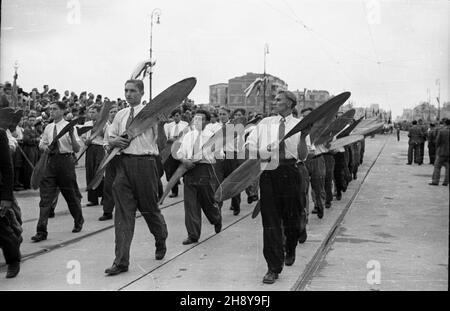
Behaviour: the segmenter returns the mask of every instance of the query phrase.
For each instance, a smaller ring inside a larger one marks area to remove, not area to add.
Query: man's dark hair
[[[301,114],[302,114],[308,111],[313,111],[314,109],[310,107],[306,108],[305,108],[301,110]]]
[[[223,110],[227,112],[229,115],[231,113],[230,109],[226,108],[228,107],[222,106],[218,109],[221,110]]]
[[[67,109],[67,107],[65,103],[60,101],[54,101],[56,102],[52,102],[51,104],[55,104],[57,105],[59,109],[63,110]]]
[[[205,115],[206,121],[208,121],[209,123],[210,119],[210,113],[208,111],[201,109],[197,109],[196,112],[196,114],[201,114]]]
[[[297,103],[297,99],[295,95],[295,94],[290,91],[286,90],[280,90],[276,93],[279,94],[284,94],[285,98],[291,101],[291,109],[295,108],[295,107]]]
[[[246,113],[246,110],[242,108],[238,108],[234,110],[233,113],[233,117],[235,113],[236,115],[236,112],[241,112],[245,117]]]
[[[412,122],[413,125],[416,125],[417,123],[416,119],[415,121],[414,119]]]
[[[181,109],[177,108],[173,110],[170,115],[173,117],[174,115],[175,117],[175,114],[179,113],[181,116]]]
[[[445,125],[448,125],[446,126],[450,125],[450,119],[446,119],[445,121]]]
[[[98,112],[100,112],[102,107],[99,105],[93,105],[88,108],[90,109],[94,109]]]
[[[125,82],[125,85],[129,83],[131,83],[135,85],[141,93],[142,92],[144,91],[144,84],[142,80],[134,79],[130,79]]]

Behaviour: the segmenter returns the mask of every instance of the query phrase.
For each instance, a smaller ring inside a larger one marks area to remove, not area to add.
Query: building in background
[[[209,104],[215,107],[226,106],[227,106],[228,98],[228,84],[226,83],[220,83],[212,85],[209,88]]]
[[[245,97],[245,90],[258,78],[263,78],[264,74],[252,73],[247,73],[246,75],[235,77],[229,80],[228,83],[221,83],[210,86],[210,104],[215,107],[222,106],[226,106],[231,110],[242,108],[249,112],[262,113],[264,100],[263,93],[263,86],[261,83],[259,91],[253,91],[249,97]],[[287,85],[284,81],[277,77],[266,73],[267,80],[266,85],[266,112],[271,112],[275,96],[278,89],[287,89]],[[224,96],[225,92],[227,94],[226,101]]]
[[[304,89],[303,91],[297,90],[292,92],[296,95],[297,99],[297,109],[300,113],[300,111],[305,108],[310,108],[310,107],[314,109],[318,107],[322,104],[329,100],[331,96],[330,95],[328,91],[324,90],[310,90]],[[305,95],[306,92],[306,97]]]

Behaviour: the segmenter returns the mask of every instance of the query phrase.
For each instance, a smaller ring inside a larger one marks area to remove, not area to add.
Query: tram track
[[[305,290],[306,286],[310,283],[315,273],[325,258],[328,252],[333,244],[339,228],[341,225],[347,213],[351,207],[354,201],[359,194],[369,174],[381,155],[390,137],[387,137],[380,150],[372,163],[364,175],[363,179],[350,199],[345,206],[333,225],[328,232],[325,238],[320,246],[315,253],[303,272],[291,288],[291,291],[301,291]]]
[[[78,242],[90,237],[94,236],[110,229],[114,228],[114,224],[108,225],[100,229],[93,231],[82,236],[65,241],[61,243],[55,244],[37,251],[27,254],[22,256],[21,262],[27,261],[27,260],[35,258],[48,253],[55,250],[60,249],[67,246]],[[180,201],[173,202],[162,207],[161,206],[161,210],[174,206],[180,203],[184,202],[184,200],[178,200]],[[6,267],[6,263],[1,263],[0,268]],[[142,217],[142,215],[139,215],[135,217],[138,219]],[[69,214],[68,212],[62,215]],[[32,221],[31,219],[27,222]]]

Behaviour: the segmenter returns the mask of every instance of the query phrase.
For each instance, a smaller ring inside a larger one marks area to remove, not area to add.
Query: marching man
[[[302,186],[306,177],[306,170],[302,169],[308,153],[306,139],[309,132],[303,131],[288,138],[277,148],[279,141],[300,121],[291,114],[297,102],[295,95],[288,91],[280,91],[275,98],[277,116],[265,117],[250,134],[247,141],[250,153],[263,155],[271,154],[271,161],[278,158],[278,166],[274,169],[266,169],[260,177],[261,209],[263,228],[263,253],[269,269],[263,279],[264,283],[271,284],[275,282],[282,270],[284,264],[291,266],[295,260],[295,253],[297,242],[306,236],[306,187]],[[283,228],[286,239],[285,245],[283,248]]]

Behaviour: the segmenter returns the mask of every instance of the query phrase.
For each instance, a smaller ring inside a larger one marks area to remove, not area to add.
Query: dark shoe
[[[81,231],[83,226],[84,220],[83,220],[79,223],[74,225],[74,227],[72,231],[73,233],[77,233]]]
[[[104,214],[97,220],[102,221],[109,220],[113,218],[112,214]]]
[[[275,283],[276,279],[278,279],[278,273],[273,272],[269,270],[263,278],[263,283],[267,284],[271,284]]]
[[[95,206],[99,205],[97,201],[97,203],[93,202],[88,202],[86,206],[91,207],[91,206]]]
[[[316,207],[310,212],[313,214],[317,214],[318,213],[318,209]]]
[[[303,244],[307,239],[307,233],[306,228],[300,235],[299,239],[298,240],[300,244]]]
[[[295,260],[295,248],[294,250],[286,252],[285,263],[286,266],[292,266],[294,264]]]
[[[323,207],[320,209],[319,209],[317,214],[319,219],[322,219],[324,214]]]
[[[188,238],[183,241],[182,244],[185,245],[193,244],[198,242],[198,240],[195,240],[188,237]]]
[[[174,198],[178,196],[177,194],[171,193],[169,196],[169,198]]]
[[[438,185],[438,183],[429,183],[429,185],[439,186]]]
[[[9,264],[7,270],[6,278],[13,278],[17,276],[20,270],[20,262],[16,262],[16,263]]]
[[[113,276],[121,273],[126,272],[128,271],[128,267],[118,266],[114,264],[113,265],[113,266],[109,268],[106,269],[105,272],[108,276]]]
[[[40,233],[38,233],[30,239],[34,242],[39,242],[47,239],[47,235]]]
[[[442,186],[448,186],[448,183],[443,183]]]
[[[336,198],[336,200],[340,201],[342,198],[342,193],[337,193]]]
[[[165,255],[167,250],[165,241],[161,242],[156,243],[155,259],[157,260],[161,260],[163,259]]]
[[[49,216],[49,218],[54,218],[55,216],[55,212],[54,211],[50,211]]]
[[[253,202],[258,201],[258,199],[259,199],[257,195],[255,196],[249,196],[247,199],[248,204],[251,204]]]
[[[353,179],[356,180],[357,180],[357,174],[354,174]]]
[[[412,163],[407,163],[407,165],[412,165]]]
[[[217,233],[221,232],[222,226],[222,221],[218,222],[220,223],[214,225],[215,233]]]
[[[233,210],[233,215],[235,216],[239,215],[240,211],[240,207],[235,207]]]
[[[331,202],[326,202],[325,204],[325,208],[329,209],[331,206]]]

